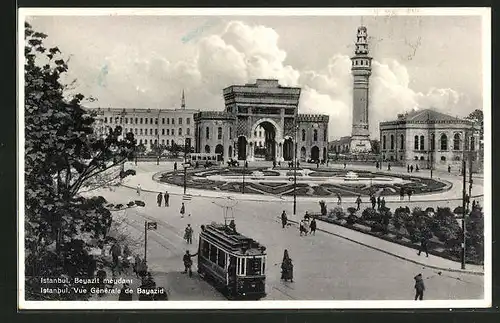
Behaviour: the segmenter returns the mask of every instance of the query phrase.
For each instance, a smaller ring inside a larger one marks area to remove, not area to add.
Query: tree
[[[473,121],[477,126],[478,124],[480,131],[480,140],[483,140],[484,128],[484,123],[483,125],[484,118],[483,111],[479,109],[476,109],[467,116],[466,119]]]
[[[122,136],[122,128],[118,126],[110,131],[104,138],[94,135],[92,125],[95,119],[82,105],[84,97],[81,93],[68,97],[67,87],[60,82],[60,78],[68,69],[67,61],[61,58],[59,48],[44,48],[43,41],[48,35],[34,31],[29,23],[25,23],[25,161],[25,253],[26,299],[87,299],[90,295],[76,292],[53,294],[44,294],[40,292],[40,277],[63,278],[68,283],[58,284],[59,288],[68,287],[71,292],[73,287],[81,287],[74,283],[73,277],[85,277],[93,275],[92,268],[92,258],[89,254],[88,249],[105,244],[106,234],[112,222],[112,215],[105,199],[99,196],[86,198],[79,194],[82,187],[97,176],[122,164],[134,156],[135,140],[132,133]]]

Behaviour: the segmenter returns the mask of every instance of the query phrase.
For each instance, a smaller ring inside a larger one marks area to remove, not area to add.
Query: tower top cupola
[[[355,55],[366,55],[366,57],[369,53],[367,38],[367,28],[364,26],[360,26],[357,30],[357,39],[355,45]]]

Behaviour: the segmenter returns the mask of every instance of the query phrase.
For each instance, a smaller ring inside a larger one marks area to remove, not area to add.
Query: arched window
[[[305,129],[302,129],[301,133],[302,131],[302,141],[305,141],[306,139],[306,133]]]
[[[313,141],[315,141],[315,143],[318,139],[318,131],[315,129],[314,128],[313,135]]]
[[[416,135],[414,138],[414,150],[418,150],[419,148],[419,137]]]
[[[386,137],[385,134],[382,138],[382,149],[384,149],[385,151],[386,147]]]
[[[420,150],[425,150],[425,141],[424,136],[420,136]]]
[[[400,135],[400,149],[404,149],[404,135]]]
[[[207,145],[205,147],[205,153],[210,153],[210,147],[211,146]]]
[[[218,140],[220,140],[222,139],[222,127],[218,127],[218,136],[217,134]]]
[[[390,146],[391,148],[389,149],[393,150],[394,148],[394,135],[391,134],[390,139]]]
[[[456,150],[460,150],[460,144],[461,140],[460,135],[459,133],[455,133],[454,135],[453,144],[453,149]]]
[[[448,150],[447,147],[448,149],[447,136],[444,134],[442,134],[440,140],[440,148],[442,151],[446,151]]]
[[[210,130],[208,126],[206,128],[206,139],[210,139]]]
[[[435,149],[435,135],[433,134],[431,134],[430,139],[430,147],[431,151],[434,151]]]

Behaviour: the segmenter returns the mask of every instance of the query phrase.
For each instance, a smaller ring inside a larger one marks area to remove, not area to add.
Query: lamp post
[[[159,129],[160,121],[160,115],[161,109],[158,110],[158,111],[157,126],[157,146],[156,144],[157,152],[157,165],[159,165],[160,157],[160,139],[159,135],[160,133]]]
[[[243,168],[242,185],[242,194],[246,193],[245,192],[245,174],[247,166],[246,157],[245,155],[245,160],[242,162],[244,162],[243,164]]]
[[[296,216],[297,202],[296,190],[297,178],[297,132],[298,128],[297,121],[297,116],[295,117],[294,130],[294,179],[293,198],[294,198],[293,203],[293,213],[294,217]]]
[[[188,165],[187,164],[187,151],[191,146],[191,142],[190,138],[185,138],[184,147],[184,161],[183,166],[184,170],[183,189],[183,193],[185,196],[186,192],[187,172]]]
[[[461,268],[465,270],[465,259],[466,257],[465,252],[466,244],[465,246],[466,240],[466,227],[465,223],[466,219],[466,167],[467,169],[466,160],[466,146],[465,144],[468,140],[467,136],[467,132],[465,132],[463,147],[462,170],[463,179],[462,196],[462,229],[463,237],[461,247]]]

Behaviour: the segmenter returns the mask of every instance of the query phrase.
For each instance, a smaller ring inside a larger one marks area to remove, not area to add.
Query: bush
[[[365,221],[373,221],[380,222],[380,218],[381,218],[380,214],[378,213],[376,209],[368,208],[366,208],[362,213],[361,218]]]
[[[345,216],[345,212],[344,212],[342,207],[338,207],[338,206],[330,210],[328,217],[335,217],[339,218],[339,216],[343,217]]]
[[[413,210],[412,215],[414,217],[423,217],[425,216],[425,212],[419,207],[415,207]]]
[[[350,208],[347,208],[348,213],[350,214],[348,215],[355,215],[355,214],[357,211],[357,209],[353,207],[348,207]]]
[[[371,224],[371,232],[384,232],[386,231],[384,225],[380,224],[382,223],[375,222],[375,224],[374,222],[372,226]]]
[[[354,225],[357,221],[358,220],[356,216],[352,214],[350,214],[347,218],[347,224],[350,225]]]

